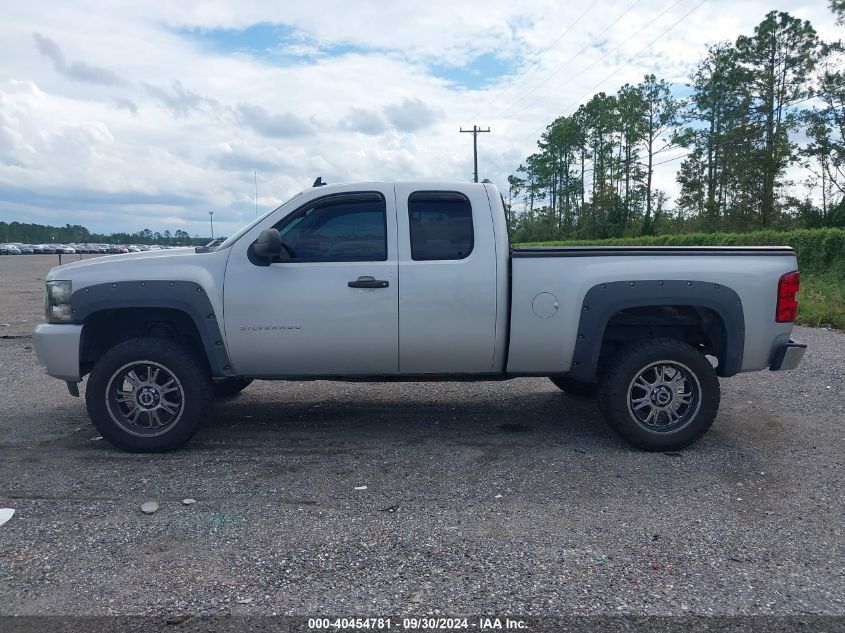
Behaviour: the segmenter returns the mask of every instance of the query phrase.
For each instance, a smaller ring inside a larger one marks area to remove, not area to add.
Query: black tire
[[[207,370],[199,360],[187,350],[173,341],[154,338],[138,338],[121,343],[106,352],[96,363],[89,377],[86,388],[86,405],[93,424],[102,436],[117,447],[130,452],[163,452],[181,447],[193,436],[204,419],[213,399],[212,382]]]
[[[598,393],[598,382],[587,382],[579,381],[567,376],[552,376],[550,379],[552,383],[567,394],[576,398],[594,399]]]
[[[608,424],[633,445],[647,451],[677,450],[691,445],[703,436],[711,426],[718,411],[720,400],[719,382],[713,367],[704,355],[686,343],[672,339],[660,338],[636,342],[618,352],[611,362],[599,388],[599,407]]]
[[[232,398],[238,395],[244,389],[252,383],[253,379],[240,377],[236,377],[213,382],[213,390],[215,398],[222,399]]]

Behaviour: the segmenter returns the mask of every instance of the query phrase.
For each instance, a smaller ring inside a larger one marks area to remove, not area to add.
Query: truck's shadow
[[[374,397],[361,389],[353,388],[344,394],[334,393],[329,400],[319,401],[302,397],[302,390],[287,399],[283,391],[273,393],[264,388],[259,391],[251,387],[238,398],[218,403],[195,441],[222,439],[276,442],[283,439],[334,441],[348,442],[357,436],[372,441],[374,437],[406,444],[433,437],[448,443],[451,439],[462,443],[521,442],[534,443],[548,441],[617,445],[619,441],[602,420],[595,402],[571,397],[554,391],[503,393],[496,389],[486,399],[476,391],[465,395],[424,392],[417,398],[409,399],[406,392],[391,399],[388,388]]]

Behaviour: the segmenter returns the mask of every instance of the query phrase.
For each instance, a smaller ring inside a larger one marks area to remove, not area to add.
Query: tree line
[[[637,85],[624,84],[615,94],[598,93],[571,114],[552,120],[539,140],[537,153],[530,155],[508,179],[508,208],[512,234],[518,242],[573,238],[590,239],[697,231],[734,231],[845,226],[845,77],[841,42],[822,42],[810,22],[772,10],[749,35],[710,46],[690,77],[685,98],[677,98],[672,85],[650,73]],[[666,192],[654,186],[655,167],[680,160],[676,173],[679,195],[671,202]],[[809,178],[795,183],[786,176],[789,167],[800,164]],[[845,23],[845,0],[832,0],[830,5],[840,24]]]
[[[0,222],[0,243],[51,244],[84,243],[135,244],[184,245],[202,245],[208,243],[211,239],[197,236],[192,237],[184,230],[156,232],[146,229],[133,233],[121,232],[109,234],[90,233],[84,226],[67,224],[63,227],[13,222]]]

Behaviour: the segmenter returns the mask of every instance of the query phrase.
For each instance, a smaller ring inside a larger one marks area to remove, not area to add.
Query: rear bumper
[[[34,331],[34,348],[40,364],[47,374],[53,377],[70,382],[78,382],[80,378],[80,369],[79,365],[81,336],[84,325],[47,324],[38,324]]]
[[[789,370],[797,368],[800,363],[807,348],[806,344],[791,341],[788,343],[780,346],[776,350],[770,365],[770,370],[774,371]]]

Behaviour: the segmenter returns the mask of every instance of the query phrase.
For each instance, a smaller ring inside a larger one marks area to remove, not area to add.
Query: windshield
[[[292,200],[303,194],[299,192],[277,207],[269,211],[260,217],[249,223],[229,237],[221,244],[213,248],[213,250],[221,250],[227,248],[233,244],[244,235],[270,215]]]

